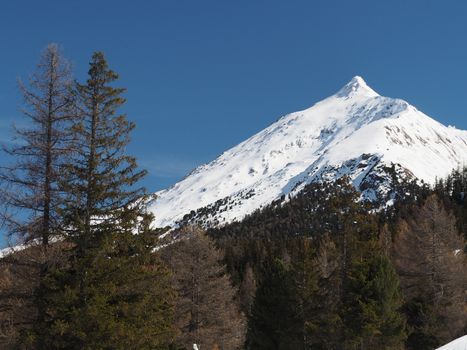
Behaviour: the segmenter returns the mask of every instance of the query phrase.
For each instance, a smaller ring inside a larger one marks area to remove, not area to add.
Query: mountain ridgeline
[[[92,55],[86,80],[80,83],[71,78],[70,64],[54,43],[45,49],[34,75],[21,89],[25,99],[26,128],[14,130],[18,142],[5,149],[12,163],[0,168],[0,220],[15,244],[0,253],[0,349],[52,349],[269,350],[431,350],[467,333],[466,273],[467,203],[467,168],[458,167],[467,159],[467,132],[439,124],[404,101],[380,96],[357,76],[334,95],[306,110],[288,115],[211,162],[200,167],[174,186],[158,193],[155,203],[139,182],[147,174],[126,151],[134,125],[120,110],[125,102],[125,89],[118,86],[118,75],[109,66],[102,51]]]
[[[156,217],[156,224],[161,227],[175,224],[179,221],[197,223],[207,227],[221,226],[236,221],[282,197],[292,197],[301,191],[307,184],[322,181],[332,181],[347,175],[364,200],[380,202],[382,206],[391,205],[394,199],[393,184],[402,179],[416,179],[432,185],[437,178],[444,178],[452,170],[467,163],[467,132],[440,124],[403,100],[380,96],[359,77],[355,77],[337,93],[307,109],[286,115],[262,131],[224,153],[210,163],[200,166],[182,180],[171,187],[157,193],[158,198],[151,208]]]

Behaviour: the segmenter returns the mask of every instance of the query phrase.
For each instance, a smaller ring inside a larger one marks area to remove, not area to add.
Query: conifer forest
[[[7,160],[0,165],[0,217],[3,232],[8,235],[9,247],[2,250],[0,261],[0,349],[49,350],[59,349],[94,350],[127,349],[168,350],[433,350],[467,334],[467,168],[461,163],[446,176],[429,183],[403,173],[401,164],[383,166],[379,158],[364,154],[337,168],[327,168],[310,180],[298,182],[293,189],[231,221],[226,213],[260,196],[261,186],[186,212],[172,225],[158,226],[157,196],[141,184],[147,172],[128,151],[134,128],[145,128],[123,112],[127,93],[112,65],[112,58],[97,50],[90,58],[86,80],[76,80],[72,66],[59,45],[51,44],[44,49],[30,78],[18,83],[23,121],[10,131],[15,141],[2,147]],[[358,99],[352,94],[363,86],[365,96],[377,99],[360,78],[356,78],[334,99]],[[261,176],[257,166],[248,165],[248,177]],[[326,141],[334,131],[330,129],[317,135]],[[355,186],[358,171],[369,175]],[[387,184],[385,192],[373,190]],[[389,136],[395,129],[385,128]]]

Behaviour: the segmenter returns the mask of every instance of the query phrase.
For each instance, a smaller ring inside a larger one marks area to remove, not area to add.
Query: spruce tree
[[[109,68],[102,52],[96,52],[92,57],[86,84],[77,84],[76,89],[79,122],[72,126],[76,136],[74,155],[65,167],[66,175],[62,182],[62,188],[67,196],[62,213],[68,228],[68,236],[74,237],[78,252],[82,253],[99,241],[99,237],[110,231],[121,230],[131,230],[135,225],[144,205],[145,189],[137,186],[139,180],[146,175],[146,171],[138,169],[135,158],[126,154],[125,149],[130,140],[130,134],[136,125],[128,120],[124,114],[118,114],[118,109],[126,102],[122,95],[125,89],[112,87],[112,83],[118,79],[118,75]]]
[[[155,246],[154,234],[142,228],[136,235],[129,232],[109,234],[102,238],[98,247],[89,248],[83,257],[76,256],[76,251],[72,248],[69,265],[50,271],[47,277],[48,297],[47,320],[35,327],[35,335],[42,338],[43,349],[122,349],[168,349],[174,338],[173,319],[173,308],[174,292],[170,286],[171,282],[169,271],[153,250]],[[86,274],[86,285],[82,285],[80,275]]]
[[[118,77],[116,73],[109,69],[103,54],[97,51],[90,62],[89,77],[86,84],[77,84],[76,91],[79,120],[73,127],[76,151],[67,164],[61,188],[66,195],[66,200],[61,209],[66,231],[67,253],[69,257],[67,264],[49,271],[47,275],[47,318],[35,325],[34,334],[40,349],[166,349],[172,341],[172,293],[168,272],[154,251],[157,243],[150,229],[151,216],[145,211],[146,199],[144,188],[137,187],[137,183],[146,173],[138,169],[134,158],[125,154],[125,148],[129,141],[129,134],[135,125],[118,113],[118,109],[125,101],[121,96],[124,90],[111,85]]]
[[[272,261],[266,262],[260,283],[257,290],[248,322],[247,343],[247,348],[253,350],[270,350],[303,349],[302,326],[297,295],[294,290],[292,279],[288,269],[282,260],[278,259]]]
[[[376,253],[353,262],[349,275],[347,289],[343,305],[343,315],[346,331],[346,349],[400,349],[403,345],[406,338],[405,331],[405,320],[400,311],[402,304],[402,297],[400,293],[398,277],[388,258]]]

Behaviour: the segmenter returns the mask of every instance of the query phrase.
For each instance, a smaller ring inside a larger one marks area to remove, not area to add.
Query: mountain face
[[[397,178],[416,179],[429,183],[445,176],[453,169],[467,163],[467,132],[442,125],[418,110],[405,101],[381,96],[369,87],[362,78],[357,76],[334,95],[305,110],[286,115],[267,128],[227,151],[211,162],[199,167],[175,185],[157,193],[157,198],[151,209],[156,217],[156,225],[161,226],[173,225],[181,221],[195,221],[206,226],[217,226],[240,220],[246,215],[280,198],[286,198],[298,192],[307,184],[317,181],[331,181],[346,175],[361,193],[363,200],[391,202],[391,190]]]

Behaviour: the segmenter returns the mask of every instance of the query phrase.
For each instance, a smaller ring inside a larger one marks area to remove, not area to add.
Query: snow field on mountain
[[[380,96],[359,77],[355,77],[337,93],[305,110],[286,115],[262,131],[224,153],[212,162],[199,167],[175,185],[157,193],[158,197],[151,209],[156,217],[156,226],[172,225],[190,212],[207,206],[214,208],[210,220],[217,220],[220,225],[237,220],[283,196],[287,195],[309,183],[325,177],[330,180],[347,174],[357,187],[363,178],[376,169],[378,164],[397,164],[417,178],[432,184],[436,178],[444,177],[454,168],[467,162],[467,132],[440,124],[403,100]],[[370,157],[372,164],[356,164],[352,167],[344,166],[347,162],[362,162]],[[369,200],[374,196],[374,190],[368,190]]]

